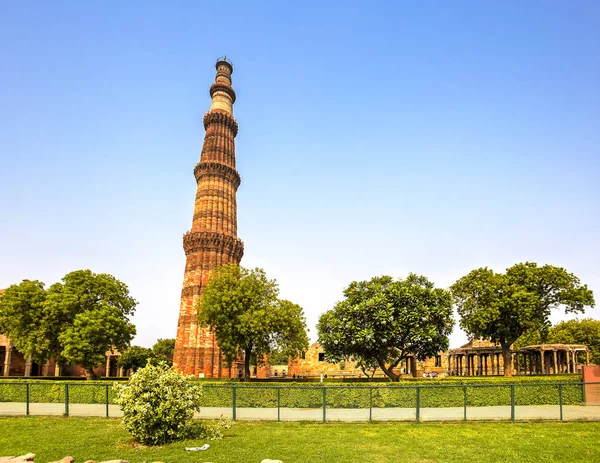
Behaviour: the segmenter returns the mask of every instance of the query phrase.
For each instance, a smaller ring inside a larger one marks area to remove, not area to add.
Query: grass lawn
[[[264,458],[281,459],[286,463],[299,462],[412,462],[416,463],[523,462],[600,462],[600,423],[524,423],[396,424],[384,423],[362,424],[258,423],[235,422],[225,433],[225,439],[210,442],[211,448],[203,452],[185,452],[184,446],[202,446],[204,440],[191,440],[153,448],[135,445],[116,419],[44,417],[0,417],[0,456],[36,453],[36,463],[47,463],[71,454],[78,463],[91,459],[97,461],[123,458],[135,463],[158,461],[169,463],[222,463],[231,462],[258,463]]]

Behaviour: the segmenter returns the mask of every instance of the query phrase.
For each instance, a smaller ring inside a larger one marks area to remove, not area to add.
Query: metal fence
[[[558,421],[589,420],[600,421],[600,383],[564,382],[551,382],[545,381],[508,384],[480,383],[465,384],[371,385],[277,385],[211,384],[203,385],[203,407],[196,417],[210,419],[228,417],[234,420],[246,420],[347,422],[386,421],[466,421],[470,420],[499,421],[553,420]],[[44,415],[117,417],[122,414],[115,402],[115,391],[110,383],[58,382],[0,382],[0,415]]]

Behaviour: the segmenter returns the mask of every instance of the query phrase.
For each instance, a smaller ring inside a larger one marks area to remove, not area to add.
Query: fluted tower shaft
[[[238,367],[229,368],[224,365],[214,334],[206,327],[198,324],[197,313],[198,303],[210,271],[220,264],[234,263],[239,264],[243,254],[243,243],[237,236],[237,216],[236,193],[241,181],[235,165],[235,139],[238,127],[233,115],[233,107],[236,97],[231,78],[233,67],[229,61],[224,58],[217,60],[215,82],[210,86],[211,107],[204,117],[205,136],[200,161],[194,168],[197,187],[191,230],[184,235],[183,242],[186,260],[174,356],[174,367],[182,373],[212,378],[238,376]]]

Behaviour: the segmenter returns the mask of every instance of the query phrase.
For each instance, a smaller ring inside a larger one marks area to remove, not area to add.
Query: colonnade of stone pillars
[[[448,370],[452,375],[461,376],[501,375],[503,372],[503,366],[502,355],[497,352],[467,352],[450,353],[448,357]]]
[[[517,374],[549,374],[576,373],[578,364],[577,351],[573,351],[565,349],[528,349],[516,353],[516,368]],[[585,350],[586,356],[585,364],[589,364],[589,352]]]

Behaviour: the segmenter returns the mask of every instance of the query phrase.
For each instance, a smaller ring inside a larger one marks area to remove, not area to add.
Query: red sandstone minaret
[[[209,89],[212,100],[210,109],[204,116],[205,136],[200,161],[194,169],[197,186],[194,211],[191,230],[184,235],[183,244],[186,260],[174,356],[174,368],[182,373],[213,378],[238,376],[238,367],[234,364],[231,369],[224,365],[213,333],[206,327],[198,325],[197,316],[198,302],[210,271],[220,264],[239,263],[243,254],[243,243],[237,236],[237,220],[236,191],[240,184],[240,177],[236,169],[234,140],[239,127],[233,116],[233,107],[236,97],[231,78],[233,66],[225,56],[217,60],[215,81]]]

